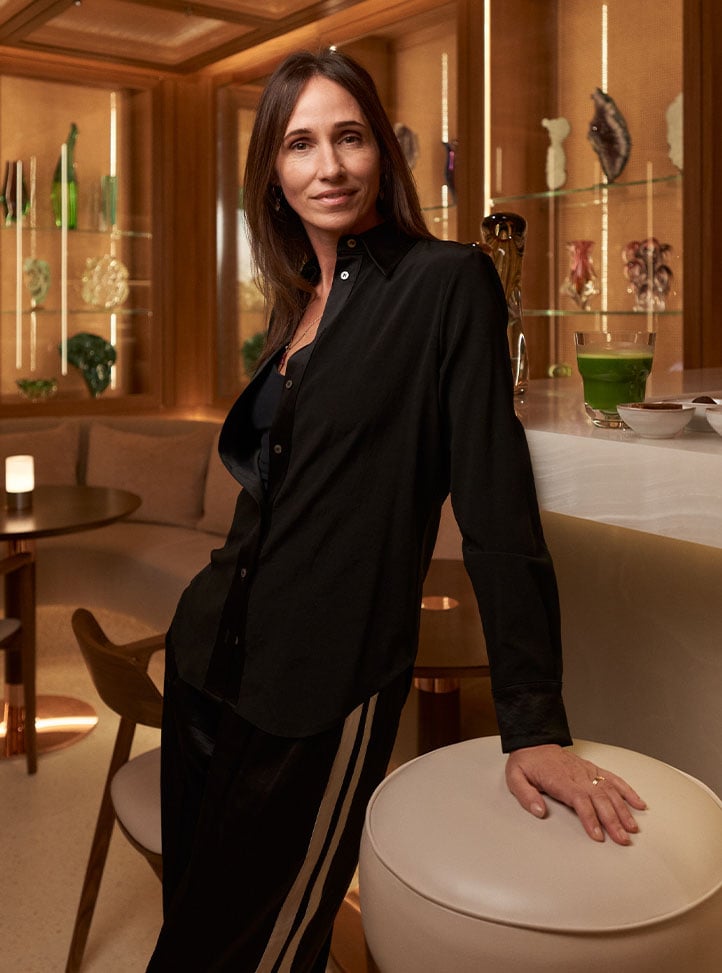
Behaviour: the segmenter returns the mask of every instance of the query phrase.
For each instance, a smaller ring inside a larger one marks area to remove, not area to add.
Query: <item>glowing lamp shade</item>
[[[5,477],[6,507],[10,510],[18,510],[27,509],[32,506],[32,495],[34,488],[34,461],[32,455],[18,455],[7,457],[5,463]]]

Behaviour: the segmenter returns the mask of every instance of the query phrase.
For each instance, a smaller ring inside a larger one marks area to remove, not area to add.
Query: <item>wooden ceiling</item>
[[[212,0],[203,3],[181,0],[18,0],[0,0],[0,46],[28,54],[55,54],[67,57],[109,61],[139,68],[186,74],[356,5],[360,0]]]

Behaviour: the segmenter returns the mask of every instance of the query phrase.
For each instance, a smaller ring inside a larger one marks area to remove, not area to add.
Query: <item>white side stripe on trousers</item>
[[[277,973],[290,973],[298,946],[320,900],[325,880],[345,825],[364,764],[369,743],[377,695],[354,710],[345,720],[341,739],[318,812],[306,857],[294,883],[281,909],[256,973],[271,973],[279,959],[284,957]],[[364,735],[355,760],[353,774],[332,835],[330,828],[360,729]],[[289,942],[288,938],[315,869],[317,874],[310,892],[304,913],[296,931]],[[366,709],[364,726],[360,725]]]

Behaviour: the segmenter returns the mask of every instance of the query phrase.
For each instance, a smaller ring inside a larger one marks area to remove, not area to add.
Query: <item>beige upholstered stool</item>
[[[625,749],[578,740],[574,748],[582,756],[625,777],[647,801],[649,810],[636,814],[641,829],[628,847],[590,841],[572,811],[550,799],[547,819],[537,820],[521,808],[506,788],[499,737],[489,737],[460,743],[424,755],[394,771],[377,789],[368,806],[360,859],[360,903],[367,944],[381,973],[520,973],[547,971],[555,973],[717,973],[722,967],[722,803],[705,785],[662,762]]]

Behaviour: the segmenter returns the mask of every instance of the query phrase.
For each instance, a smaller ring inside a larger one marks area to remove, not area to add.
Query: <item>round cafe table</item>
[[[40,485],[33,490],[32,507],[17,511],[7,510],[5,504],[0,508],[0,539],[7,543],[7,557],[0,561],[0,570],[4,575],[5,599],[5,616],[20,619],[21,651],[5,651],[5,693],[4,718],[0,728],[0,759],[25,754],[28,758],[28,773],[36,771],[35,754],[66,746],[85,736],[97,723],[97,715],[90,704],[64,696],[35,696],[35,636],[36,630],[35,541],[39,538],[72,533],[105,526],[131,514],[141,503],[141,497],[128,491],[100,486],[62,486]]]

